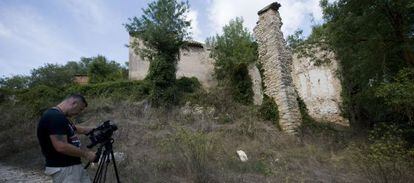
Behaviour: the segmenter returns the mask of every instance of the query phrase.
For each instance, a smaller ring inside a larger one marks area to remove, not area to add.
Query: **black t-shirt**
[[[46,160],[46,167],[64,167],[74,165],[82,163],[81,162],[80,158],[63,154],[56,151],[50,139],[50,135],[67,135],[67,142],[79,148],[80,146],[80,141],[78,137],[75,133],[76,129],[74,125],[70,122],[62,112],[54,108],[52,108],[45,111],[42,116],[38,124],[37,131],[37,135],[39,143],[41,147],[42,153]]]

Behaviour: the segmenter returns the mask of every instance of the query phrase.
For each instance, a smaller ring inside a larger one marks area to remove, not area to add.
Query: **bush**
[[[414,168],[413,149],[407,149],[407,142],[402,138],[403,130],[394,125],[392,125],[381,123],[375,126],[373,130],[369,134],[369,144],[365,146],[355,147],[355,151],[354,158],[356,163],[360,169],[368,179],[374,182],[410,182],[414,181],[414,177],[411,170]]]
[[[201,84],[196,77],[192,77],[190,78],[186,77],[182,77],[176,81],[176,84],[180,91],[183,92],[191,93],[197,91],[195,90],[200,89],[201,85]]]
[[[55,105],[61,100],[65,97],[65,92],[61,89],[56,88],[43,85],[40,85],[27,89],[17,92],[17,101],[19,105],[29,106],[28,107],[30,111],[28,112],[34,116],[42,114],[44,110]]]
[[[114,61],[110,61],[105,58],[104,56],[98,55],[97,57],[93,57],[88,65],[88,71],[89,82],[92,83],[99,83],[111,81],[122,80],[124,76],[123,77],[124,68],[122,68],[120,64]]]
[[[250,77],[248,73],[248,69],[246,64],[239,64],[241,65],[237,65],[234,69],[234,72],[230,81],[232,90],[232,93],[234,100],[243,104],[251,104],[253,101],[253,94],[252,85],[253,85]]]
[[[394,113],[399,114],[400,118],[396,120],[406,120],[411,126],[414,125],[414,69],[410,69],[406,68],[401,70],[394,79],[396,81],[389,83],[384,83],[378,87],[375,93],[376,97],[378,97],[382,100],[384,100],[386,105],[390,107]]]
[[[183,170],[184,175],[189,175],[193,178],[193,182],[211,182],[214,178],[212,170],[210,167],[209,162],[210,156],[212,156],[214,143],[205,133],[199,132],[193,132],[180,127],[177,132],[163,142],[162,146],[170,153],[174,155],[176,161],[173,162],[175,168]]]
[[[278,108],[274,100],[270,97],[266,95],[264,95],[263,102],[259,109],[260,115],[264,120],[269,120],[276,124],[279,129],[280,129],[279,120],[279,113]]]
[[[246,104],[252,103],[252,99],[253,93],[251,80],[248,74],[248,70],[247,66],[252,63],[255,63],[258,57],[257,54],[257,45],[253,40],[253,38],[249,31],[243,26],[243,21],[240,17],[230,21],[229,24],[223,27],[223,35],[217,35],[207,40],[207,44],[210,44],[212,48],[211,57],[215,59],[214,68],[214,74],[220,85],[231,88],[232,90],[233,99],[241,103]]]
[[[148,82],[144,81],[115,81],[111,82],[107,82],[95,84],[81,85],[74,85],[67,89],[66,93],[70,94],[71,93],[80,93],[86,96],[93,97],[110,97],[114,99],[126,99],[141,100],[149,95],[149,86]]]

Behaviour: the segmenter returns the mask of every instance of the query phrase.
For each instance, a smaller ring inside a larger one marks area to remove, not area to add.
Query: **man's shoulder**
[[[51,121],[67,122],[66,121],[66,117],[58,110],[54,108],[50,108],[46,110],[42,115],[39,122],[42,123],[47,123]]]
[[[42,117],[57,117],[61,116],[60,117],[64,116],[58,109],[52,108],[50,108],[45,111],[43,113]]]

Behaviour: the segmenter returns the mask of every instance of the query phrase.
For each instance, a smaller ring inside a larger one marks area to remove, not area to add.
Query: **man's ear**
[[[72,100],[71,102],[72,106],[76,106],[80,103],[76,100]]]

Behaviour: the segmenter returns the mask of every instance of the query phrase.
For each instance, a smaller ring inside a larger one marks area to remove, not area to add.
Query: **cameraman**
[[[82,95],[72,94],[56,106],[45,111],[39,121],[37,129],[37,135],[43,156],[45,157],[46,163],[45,173],[53,177],[53,182],[91,182],[90,178],[85,169],[81,165],[81,157],[89,161],[93,161],[95,158],[95,152],[80,148],[81,144],[77,134],[85,134],[94,128],[83,127],[78,125],[74,125],[68,118],[78,115],[87,107],[87,103],[85,99]]]

